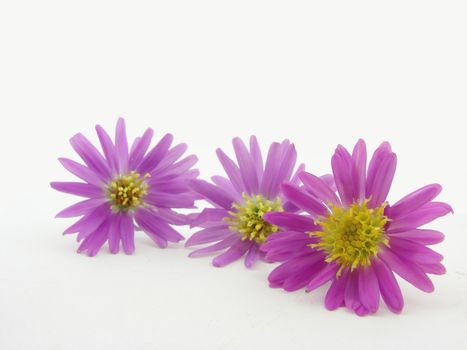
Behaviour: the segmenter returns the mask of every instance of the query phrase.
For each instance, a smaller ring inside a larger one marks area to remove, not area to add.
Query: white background
[[[467,10],[465,1],[266,1],[150,1],[146,2],[94,1],[15,1],[0,1],[0,217],[0,349],[296,349],[463,349],[467,347],[467,140],[467,67]],[[433,277],[437,291],[426,295],[401,280],[406,306],[401,316],[392,314],[383,305],[375,316],[360,318],[343,309],[331,313],[323,308],[324,288],[312,294],[284,292],[268,288],[265,276],[275,266],[263,264],[248,272],[240,262],[219,270],[210,265],[210,258],[190,259],[182,245],[162,250],[154,247],[146,236],[138,235],[135,256],[110,255],[106,246],[95,259],[77,254],[74,237],[60,235],[72,220],[54,218],[55,213],[76,199],[49,189],[50,180],[72,180],[55,159],[60,156],[75,157],[67,140],[78,131],[96,139],[93,128],[97,122],[112,130],[118,116],[125,116],[132,138],[151,125],[159,136],[169,131],[199,156],[203,179],[222,171],[213,151],[220,146],[232,155],[231,137],[256,134],[263,145],[290,137],[309,170],[321,174],[330,171],[330,158],[338,142],[351,148],[359,137],[365,138],[371,151],[382,141],[390,140],[400,160],[389,201],[428,183],[439,182],[445,187],[440,199],[451,203],[456,213],[429,225],[446,233],[446,241],[434,248],[444,255],[448,274]]]

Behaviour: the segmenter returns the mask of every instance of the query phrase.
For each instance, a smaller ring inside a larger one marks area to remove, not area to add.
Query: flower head
[[[213,259],[213,265],[218,267],[226,265],[240,258],[246,254],[245,265],[250,268],[259,258],[263,258],[264,254],[259,249],[269,235],[277,231],[278,227],[264,220],[264,215],[269,212],[293,212],[297,210],[295,206],[285,200],[280,190],[280,184],[287,180],[298,185],[299,179],[293,172],[297,157],[294,145],[287,140],[280,143],[273,143],[270,147],[264,167],[261,152],[256,137],[251,136],[249,150],[240,138],[235,138],[233,142],[237,163],[228,157],[221,149],[217,149],[217,155],[227,174],[228,178],[217,176],[212,177],[213,184],[200,180],[191,181],[192,188],[215,207],[205,209],[200,213],[195,215],[191,226],[203,228],[187,239],[186,246],[191,246],[203,244],[212,244],[190,253],[191,257],[222,251],[225,251]],[[302,164],[298,169],[302,172],[304,168]]]
[[[184,238],[170,226],[187,224],[188,218],[184,215],[174,212],[172,208],[192,208],[197,195],[189,188],[187,181],[198,177],[198,170],[191,169],[198,159],[193,155],[180,159],[188,147],[184,143],[171,147],[173,135],[166,135],[148,152],[154,132],[150,128],[140,137],[136,138],[131,147],[128,146],[124,120],[119,118],[116,129],[115,143],[101,126],[95,126],[103,153],[102,155],[84,135],[78,134],[71,138],[70,143],[83,161],[84,165],[66,158],[58,159],[66,169],[85,182],[52,182],[51,187],[59,191],[87,198],[61,211],[56,217],[82,217],[70,227],[65,230],[64,234],[78,233],[77,240],[82,241],[77,252],[87,251],[88,256],[95,256],[107,240],[111,253],[117,253],[121,245],[125,253],[130,254],[134,252],[134,236],[135,228],[142,229],[159,247],[166,247],[169,242],[178,242]]]
[[[351,155],[343,146],[338,146],[331,163],[338,194],[318,177],[305,172],[298,174],[305,188],[299,188],[293,184],[284,184],[282,188],[285,198],[307,213],[303,215],[292,213],[269,213],[264,216],[267,221],[281,228],[277,234],[270,236],[262,248],[269,260],[282,262],[269,276],[270,286],[292,291],[305,287],[307,291],[311,291],[326,283],[331,282],[324,304],[331,311],[343,305],[360,315],[377,312],[379,306],[380,295],[391,311],[398,313],[403,309],[403,297],[393,272],[423,291],[430,292],[435,289],[427,274],[442,274],[446,272],[441,262],[442,256],[426,246],[443,241],[444,235],[439,231],[418,228],[453,211],[449,204],[433,201],[442,189],[438,184],[429,185],[411,193],[392,205],[385,202],[395,173],[397,159],[388,143],[384,143],[375,151],[367,169],[366,160],[366,144],[360,139]]]

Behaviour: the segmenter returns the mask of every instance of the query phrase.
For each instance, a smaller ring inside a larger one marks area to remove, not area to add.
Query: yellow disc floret
[[[283,211],[280,198],[277,198],[272,201],[267,199],[260,195],[257,195],[249,197],[244,192],[242,196],[245,202],[241,204],[233,204],[234,211],[228,211],[231,216],[224,219],[230,223],[229,229],[237,231],[242,235],[242,240],[254,240],[259,244],[263,243],[270,234],[278,231],[278,227],[266,222],[263,218],[264,213]]]
[[[139,173],[133,171],[126,175],[122,175],[117,177],[109,183],[106,189],[110,200],[112,204],[112,209],[120,211],[127,211],[133,209],[143,204],[143,198],[147,193],[148,185],[145,180],[149,177],[149,173],[142,177]]]
[[[367,266],[371,264],[371,258],[378,253],[380,245],[388,245],[388,240],[385,234],[384,228],[389,219],[384,214],[385,204],[377,208],[372,209],[367,207],[369,199],[361,203],[355,203],[346,208],[330,205],[331,213],[326,217],[319,218],[315,223],[321,226],[321,231],[309,232],[311,236],[319,237],[319,243],[309,245],[316,249],[327,253],[326,261],[330,262],[334,261],[341,266],[337,273],[338,277],[344,268],[349,268],[352,270],[360,266]]]

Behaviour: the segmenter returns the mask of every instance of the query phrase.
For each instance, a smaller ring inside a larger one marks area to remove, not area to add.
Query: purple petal
[[[358,276],[359,280],[358,284],[360,301],[365,308],[371,313],[377,312],[379,305],[380,291],[377,277],[372,267],[368,266],[360,269]]]
[[[290,202],[309,213],[314,219],[320,216],[327,216],[327,211],[323,204],[315,198],[296,187],[292,185],[288,184],[283,184],[281,187],[283,193]]]
[[[216,185],[221,188],[228,193],[233,200],[237,203],[239,203],[243,202],[243,199],[241,193],[236,190],[233,186],[230,180],[226,178],[221,176],[216,175],[211,177],[212,182]]]
[[[108,235],[109,249],[112,254],[116,254],[119,252],[120,244],[120,232],[121,218],[122,214],[118,213],[119,214],[112,215],[110,223],[109,231]]]
[[[255,166],[258,179],[259,182],[262,178],[264,170],[263,167],[263,162],[262,155],[256,136],[251,136],[250,139],[250,155],[252,159]]]
[[[109,216],[96,230],[85,238],[79,247],[77,251],[80,253],[87,250],[87,255],[91,257],[96,255],[107,239],[110,225],[110,221]]]
[[[158,217],[155,213],[143,208],[140,209],[135,212],[135,219],[139,226],[149,235],[155,235],[161,237],[167,241],[172,242],[178,242],[185,238],[175,230],[169,225]]]
[[[119,163],[119,167],[120,173],[124,173],[128,172],[128,161],[129,153],[126,132],[125,122],[123,118],[119,118],[117,122],[115,137],[115,149],[118,159]]]
[[[136,169],[137,173],[144,174],[149,173],[153,171],[166,155],[171,144],[173,140],[173,135],[167,133],[152,149],[143,159]]]
[[[118,160],[114,145],[109,135],[100,125],[96,125],[96,130],[103,152],[111,170],[113,174],[118,173]]]
[[[108,203],[105,203],[92,210],[84,216],[79,220],[65,230],[63,234],[68,234],[80,232],[80,236],[85,236],[95,230],[110,214],[110,207]]]
[[[348,279],[349,273],[343,273],[341,276],[333,280],[331,286],[327,292],[325,299],[325,307],[329,310],[334,310],[338,308],[343,304],[344,300],[344,295]]]
[[[216,267],[222,267],[227,265],[239,259],[250,249],[251,245],[255,244],[254,242],[247,240],[241,240],[236,243],[230,247],[227,251],[218,256],[213,259],[212,264]]]
[[[297,214],[293,213],[281,212],[270,212],[263,215],[263,219],[268,222],[275,225],[288,230],[303,232],[315,231],[320,228],[316,225],[311,217]]]
[[[253,244],[248,251],[244,261],[245,267],[250,268],[253,266],[256,261],[260,258],[261,254],[259,247],[257,244]]]
[[[127,254],[133,254],[135,250],[134,239],[134,232],[135,230],[132,216],[126,214],[122,214],[120,224],[120,232],[123,250]]]
[[[276,177],[280,162],[281,150],[281,145],[276,142],[270,146],[263,175],[260,188],[260,192],[267,198],[271,198],[271,193],[274,193],[274,189],[271,187],[274,182]]]
[[[155,213],[163,220],[169,224],[174,225],[188,225],[191,221],[188,215],[178,213],[174,211],[169,208],[154,208]]]
[[[390,222],[388,226],[387,232],[391,234],[406,231],[417,228],[430,222],[438,218],[446,215],[453,212],[452,208],[448,204],[440,202],[429,202],[420,208],[403,217],[399,219],[397,218]]]
[[[353,164],[352,171],[353,195],[354,199],[359,202],[363,202],[365,199],[366,172],[366,163],[367,159],[366,146],[364,140],[360,139],[355,146],[352,153],[352,162]]]
[[[383,142],[375,151],[370,161],[367,174],[366,187],[366,198],[370,197],[371,193],[371,188],[372,188],[376,173],[378,172],[380,165],[385,156],[391,153],[391,145],[387,142]]]
[[[305,172],[299,174],[300,181],[301,180],[305,186],[306,190],[310,193],[315,197],[321,200],[322,202],[327,203],[329,202],[337,206],[342,205],[339,199],[331,188],[326,184],[324,180],[312,174]]]
[[[202,195],[209,201],[214,205],[218,205],[225,209],[230,210],[232,206],[233,200],[225,191],[218,187],[208,183],[208,182],[201,180],[191,180],[190,185],[193,190]]]
[[[241,239],[238,234],[234,233],[233,233],[229,236],[228,236],[221,241],[217,243],[210,246],[195,250],[189,254],[189,257],[197,257],[202,255],[219,251],[231,246],[241,241]]]
[[[229,215],[228,211],[224,209],[214,208],[205,208],[201,213],[197,214],[195,218],[194,218],[189,226],[194,227],[199,226],[207,222],[222,222],[223,219],[229,216]]]
[[[416,264],[426,273],[429,274],[442,275],[446,273],[446,270],[444,266],[440,263],[420,263]]]
[[[343,146],[339,145],[336,150],[331,160],[331,162],[334,178],[339,195],[342,202],[346,206],[350,205],[353,201],[353,194],[352,171],[352,161],[351,156],[347,150]]]
[[[411,230],[394,233],[387,233],[391,237],[397,237],[416,242],[420,244],[426,245],[430,245],[439,243],[444,240],[444,234],[440,232],[435,230],[421,229],[413,229]]]
[[[241,174],[239,168],[232,159],[230,159],[220,148],[216,150],[217,156],[223,167],[227,175],[237,192],[241,193],[244,192],[244,186]]]
[[[258,191],[258,187],[259,187],[255,164],[253,162],[251,158],[247,148],[241,139],[237,137],[233,139],[233,145],[239,167],[240,172],[247,194],[256,194]]]
[[[192,235],[185,243],[185,247],[190,247],[196,245],[218,241],[223,239],[232,234],[232,232],[227,225],[223,225],[219,226],[216,226],[204,229],[197,232]]]
[[[194,197],[191,193],[187,193],[175,194],[159,192],[151,191],[147,195],[144,199],[146,203],[162,208],[194,208]]]
[[[336,264],[331,264],[331,263],[326,265],[326,267],[321,270],[310,282],[307,286],[306,291],[309,292],[319,287],[330,280],[334,278],[338,269],[338,265]]]
[[[354,271],[349,273],[348,279],[346,287],[344,294],[344,300],[345,306],[351,310],[357,310],[361,305],[359,291],[359,270]]]
[[[284,182],[290,179],[296,162],[297,156],[294,145],[289,145],[288,139],[281,144],[282,152],[280,165],[274,178],[271,183],[271,189],[269,193],[270,197],[275,197],[279,194],[280,190],[280,185]]]
[[[111,171],[109,165],[100,153],[83,134],[77,134],[70,139],[70,143],[75,151],[76,151],[90,169],[96,173],[96,174],[101,180],[106,181],[111,177]]]
[[[65,158],[59,158],[60,163],[70,172],[88,183],[97,186],[101,186],[102,182],[99,178],[91,169],[72,160]]]
[[[79,196],[93,198],[91,197],[98,198],[102,198],[104,194],[103,189],[87,183],[69,182],[51,182],[50,184],[52,188],[61,192],[72,194]]]
[[[158,164],[154,170],[153,173],[162,173],[179,159],[186,151],[188,147],[185,143],[183,143],[177,145],[172,148],[166,153],[164,157]]]
[[[399,313],[402,311],[404,304],[403,297],[399,286],[394,275],[390,269],[386,265],[386,264],[378,259],[373,259],[373,267],[377,277],[381,295],[383,299],[389,310],[395,313]]]
[[[389,243],[392,251],[399,256],[403,257],[404,259],[412,261],[416,263],[439,263],[443,259],[442,255],[421,244],[411,241],[395,237],[391,237]]]
[[[394,176],[397,164],[397,157],[394,153],[390,153],[382,159],[378,169],[374,177],[373,185],[370,189],[369,197],[371,198],[368,204],[369,208],[375,208],[381,206],[386,199],[390,189]]]
[[[150,145],[154,133],[152,129],[148,128],[138,142],[132,149],[129,156],[129,169],[136,169],[143,159]]]
[[[98,206],[104,203],[104,199],[99,199],[91,198],[93,199],[88,199],[74,204],[59,212],[56,216],[56,218],[64,218],[80,216],[87,214]]]
[[[388,248],[379,253],[379,257],[394,271],[401,277],[419,289],[426,292],[432,292],[434,289],[433,283],[429,278],[422,270],[422,269],[415,264],[408,261],[393,253],[391,249]]]
[[[401,217],[408,214],[413,211],[418,209],[427,203],[433,200],[441,192],[442,188],[439,184],[432,184],[421,188],[415,191],[404,197],[396,203],[390,207],[386,208],[386,215],[390,216],[393,219],[397,217]]]
[[[301,181],[299,177],[299,173],[300,174],[305,171],[305,166],[304,164],[300,164],[297,168],[297,169],[295,173],[292,177],[289,182],[290,183],[294,185],[299,186]]]
[[[285,262],[281,264],[277,267],[269,274],[268,279],[269,283],[274,287],[282,287],[284,282],[289,278],[301,273],[301,272],[314,266],[318,262],[322,260],[322,255],[314,252],[311,249],[309,254],[296,257]],[[310,277],[309,282],[312,278],[314,277]]]

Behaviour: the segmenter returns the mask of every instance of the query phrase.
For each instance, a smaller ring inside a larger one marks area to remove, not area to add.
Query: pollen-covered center
[[[149,177],[149,174],[142,176],[138,173],[133,171],[126,175],[122,175],[117,177],[108,184],[107,189],[108,196],[112,204],[112,209],[120,211],[127,211],[135,208],[143,204],[143,199],[147,193],[148,185],[146,182],[147,177]]]
[[[309,245],[316,249],[321,250],[327,253],[327,262],[334,261],[340,265],[337,275],[339,275],[344,268],[349,268],[352,270],[360,266],[367,266],[371,264],[371,258],[377,254],[381,244],[388,245],[388,240],[385,234],[384,228],[389,219],[384,214],[385,204],[377,208],[371,209],[367,207],[368,199],[362,203],[355,203],[346,208],[330,206],[331,212],[327,217],[320,218],[316,223],[321,226],[321,231],[310,232],[311,236],[319,237],[319,243]]]
[[[263,243],[270,234],[278,231],[278,227],[266,222],[263,218],[264,213],[283,211],[279,197],[272,201],[267,199],[260,195],[257,195],[249,197],[243,192],[244,203],[240,204],[233,204],[234,211],[229,211],[230,216],[224,219],[230,223],[229,229],[237,231],[242,235],[242,240],[254,240],[259,244]]]

